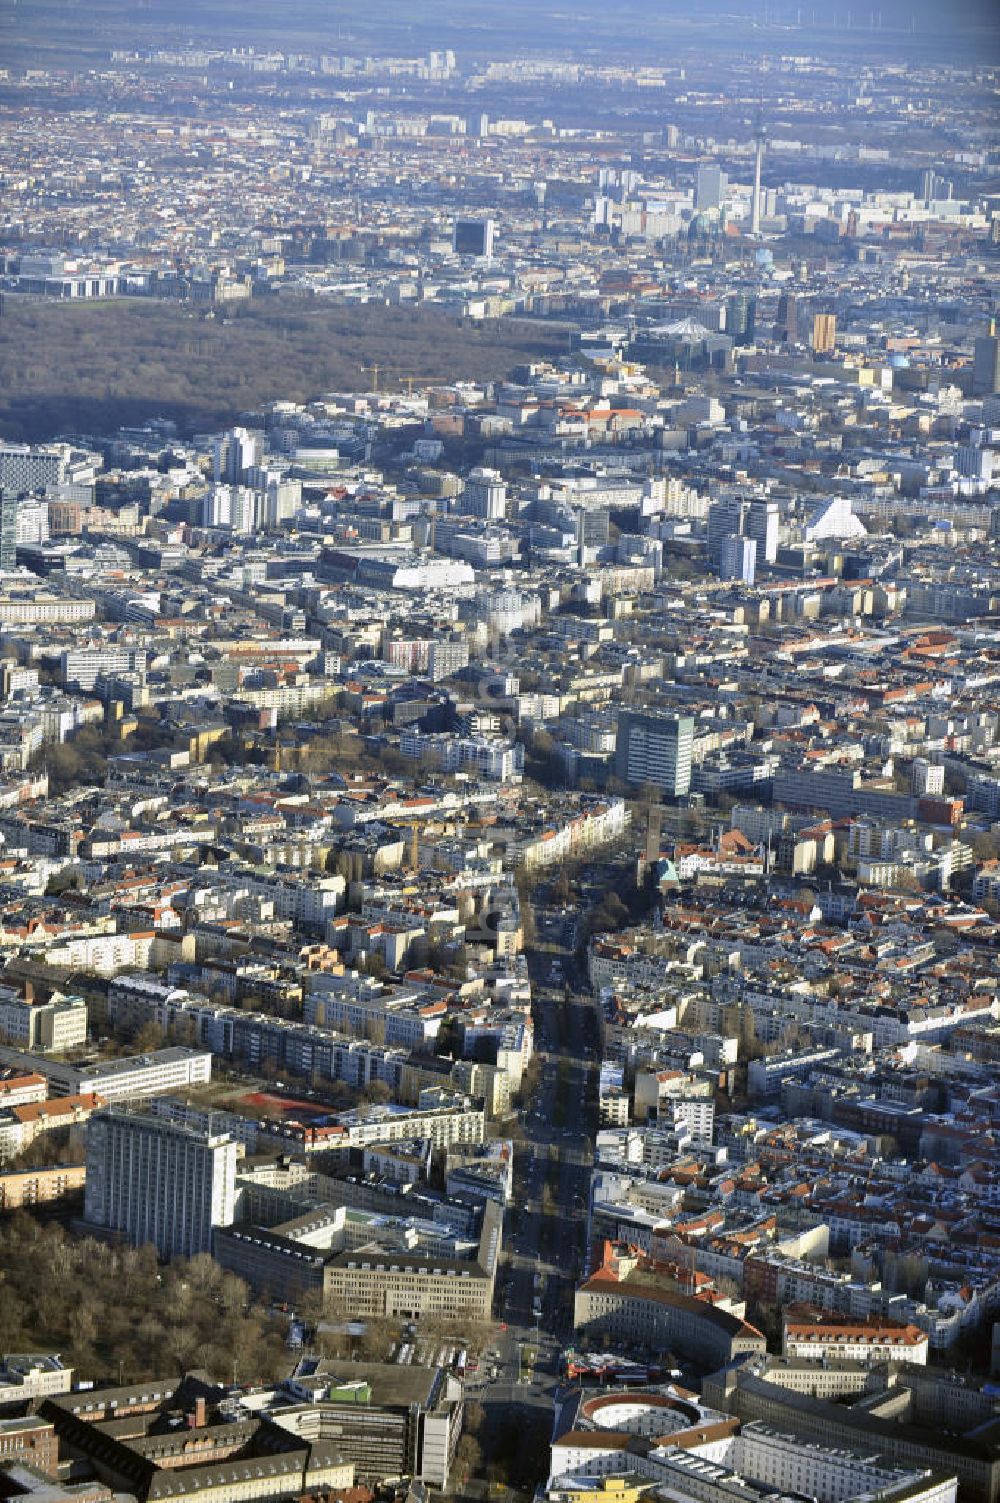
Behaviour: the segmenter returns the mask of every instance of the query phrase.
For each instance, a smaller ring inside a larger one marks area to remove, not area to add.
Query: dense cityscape
[[[0,22],[0,1500],[62,1503],[1000,1503],[1000,25],[991,5],[723,9],[628,0],[617,10],[331,4],[18,0]]]

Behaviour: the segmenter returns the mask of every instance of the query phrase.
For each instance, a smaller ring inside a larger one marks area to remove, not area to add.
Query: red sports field
[[[310,1119],[330,1115],[331,1108],[318,1103],[287,1096],[281,1096],[266,1092],[252,1092],[237,1098],[237,1103],[252,1109],[256,1112],[265,1112],[269,1117],[282,1118]]]

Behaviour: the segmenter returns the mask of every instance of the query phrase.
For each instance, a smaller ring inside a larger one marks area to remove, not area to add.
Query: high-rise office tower
[[[264,525],[270,528],[275,528],[291,520],[301,504],[302,480],[282,476],[279,472],[269,474],[265,471],[266,482],[263,493],[265,497],[265,514]]]
[[[984,424],[989,427],[1000,427],[1000,392],[985,396],[982,406]]]
[[[960,445],[955,451],[955,469],[960,476],[988,483],[992,481],[995,472],[1000,472],[995,450],[974,443],[966,445]]]
[[[0,571],[13,570],[16,566],[16,548],[18,505],[18,498],[15,492],[7,490],[0,490]]]
[[[751,585],[755,582],[758,545],[755,539],[740,535],[732,535],[723,539],[720,551],[719,575],[722,580],[733,580]]]
[[[237,483],[243,479],[249,469],[259,464],[263,450],[262,435],[241,427],[235,427],[215,441],[213,459],[213,476],[216,481]]]
[[[780,342],[795,345],[798,341],[798,320],[796,295],[791,292],[782,292],[779,298],[775,330],[775,338]]]
[[[745,535],[757,542],[757,563],[763,561],[769,564],[774,564],[777,558],[779,542],[779,509],[777,503],[760,499],[751,501],[744,527]]]
[[[918,797],[941,797],[944,791],[945,767],[931,762],[928,758],[918,757],[913,760],[911,772],[911,786],[913,794]]]
[[[811,342],[813,351],[818,354],[827,354],[833,352],[836,342],[836,316],[828,313],[818,313],[813,318]]]
[[[597,194],[594,200],[593,223],[594,227],[610,226],[612,221],[613,200],[605,194]]]
[[[252,488],[242,485],[215,485],[202,499],[200,505],[200,525],[207,528],[225,528],[241,534],[251,534],[257,526],[266,526],[267,505],[265,492],[256,493]]]
[[[701,211],[721,208],[728,186],[728,178],[721,168],[714,164],[706,164],[698,167],[696,179],[694,203],[695,209]]]
[[[648,782],[669,797],[683,797],[690,791],[694,721],[692,717],[623,710],[618,717],[616,737],[615,766],[616,776],[635,787]]]
[[[757,301],[756,297],[746,292],[739,292],[731,295],[727,301],[726,310],[726,332],[738,346],[752,344],[755,336]]]
[[[1000,338],[992,328],[990,332],[975,339],[974,350],[972,392],[973,396],[984,396],[1000,391]]]
[[[224,1132],[203,1131],[144,1114],[113,1108],[95,1115],[88,1124],[85,1218],[89,1224],[122,1234],[134,1246],[152,1243],[163,1257],[188,1256],[212,1250],[213,1228],[233,1224],[235,1204],[235,1177],[239,1146]]]
[[[48,490],[69,477],[67,460],[58,446],[32,446],[21,444],[0,442],[0,489],[14,497],[24,492],[39,489]]]
[[[742,497],[729,496],[721,498],[710,504],[707,515],[708,560],[710,567],[718,568],[724,539],[744,534],[746,517],[749,509],[747,502]]]
[[[495,237],[495,221],[491,218],[485,219],[459,219],[455,222],[453,234],[453,249],[456,254],[488,259],[492,257]]]
[[[954,187],[953,181],[940,176],[931,169],[926,169],[920,175],[916,196],[926,202],[943,201],[949,200],[953,197]]]
[[[198,504],[199,514],[199,525],[206,528],[215,528],[230,527],[232,518],[232,486],[219,484],[215,486],[203,496]]]
[[[476,467],[470,473],[466,481],[464,491],[458,505],[459,509],[469,514],[491,520],[502,519],[505,515],[507,496],[507,485],[499,471],[484,467]]]

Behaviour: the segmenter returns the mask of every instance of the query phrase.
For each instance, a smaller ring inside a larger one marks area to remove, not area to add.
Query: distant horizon
[[[831,57],[866,47],[880,54],[891,47],[919,62],[933,43],[936,57],[973,55],[981,62],[1000,61],[1000,17],[992,0],[954,0],[946,7],[929,0],[835,0],[831,7],[811,0],[705,0],[695,8],[685,0],[624,0],[612,10],[591,0],[567,9],[564,5],[507,5],[502,12],[473,0],[456,7],[439,0],[420,0],[414,5],[392,0],[359,16],[357,8],[340,0],[286,0],[278,14],[261,0],[224,0],[207,8],[187,0],[97,0],[83,13],[72,0],[19,0],[0,30],[6,51],[49,53],[61,47],[79,49],[81,59],[108,46],[182,45],[187,41],[226,47],[285,46],[335,51],[452,48],[473,56],[561,55],[569,58],[632,57],[639,48],[655,63],[664,63],[692,44],[766,55],[786,52],[792,39]]]

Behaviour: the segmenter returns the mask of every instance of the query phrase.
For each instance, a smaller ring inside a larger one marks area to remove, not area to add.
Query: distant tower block
[[[831,354],[835,350],[836,342],[836,316],[828,313],[819,313],[814,316],[811,343],[814,352],[818,354]]]
[[[492,218],[484,219],[459,219],[455,221],[453,233],[453,249],[456,254],[471,256],[482,259],[489,259],[493,256],[496,224]]]
[[[775,332],[775,337],[778,341],[792,345],[798,343],[798,312],[796,294],[787,291],[780,294],[777,309]]]
[[[760,235],[761,207],[761,178],[763,157],[767,136],[761,112],[758,112],[754,130],[755,156],[753,193],[751,217],[751,234],[756,237]]]

